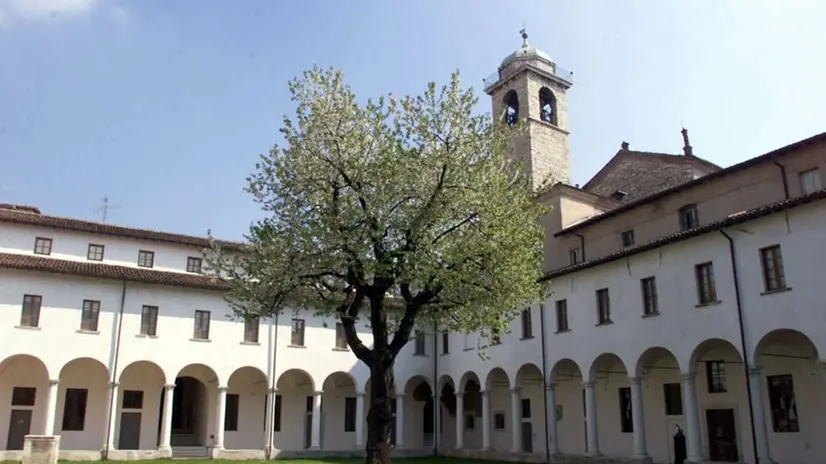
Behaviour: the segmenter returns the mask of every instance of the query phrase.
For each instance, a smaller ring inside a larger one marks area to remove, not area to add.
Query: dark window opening
[[[14,387],[13,389],[11,405],[14,406],[34,406],[36,398],[36,387]]]
[[[225,413],[224,428],[225,431],[238,431],[239,404],[239,394],[227,394],[226,397]]]
[[[87,259],[91,261],[102,261],[104,256],[104,249],[105,249],[104,245],[94,244],[89,244],[87,254]]]
[[[122,404],[122,408],[127,409],[142,409],[143,403],[143,391],[139,390],[124,390],[123,395]]]
[[[356,420],[357,398],[353,397],[346,397],[345,400],[344,427],[344,432],[354,432],[356,428]]]
[[[707,387],[708,393],[723,393],[727,392],[727,387],[725,366],[725,362],[721,360],[716,360],[714,361],[707,361],[706,365]]]
[[[548,88],[543,87],[539,92],[540,110],[541,110],[540,117],[542,121],[550,123],[554,125],[558,125],[557,114],[557,104],[555,96]]]
[[[85,426],[85,419],[88,391],[87,389],[66,388],[62,425],[62,430],[67,431],[83,431]]]
[[[503,99],[503,104],[505,105],[504,116],[505,123],[511,126],[515,125],[518,121],[519,113],[519,104],[517,95],[515,91],[511,90],[512,91],[507,92]]]
[[[793,381],[791,374],[767,376],[772,423],[774,432],[799,432],[799,425]]]
[[[630,387],[621,387],[619,390],[619,399],[621,422],[621,431],[624,433],[633,433],[632,406],[631,392]]]
[[[678,383],[667,383],[663,384],[663,388],[665,403],[665,415],[682,415],[683,413],[681,390],[681,385]]]

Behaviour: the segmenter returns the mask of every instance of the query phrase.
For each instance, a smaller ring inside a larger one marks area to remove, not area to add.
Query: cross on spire
[[[525,26],[523,24],[523,28],[519,31],[523,40],[523,44],[522,47],[527,49],[528,45],[528,34],[527,34]]]

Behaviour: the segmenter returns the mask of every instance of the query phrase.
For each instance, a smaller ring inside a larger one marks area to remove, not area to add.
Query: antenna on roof
[[[102,218],[102,222],[106,222],[109,215],[110,209],[117,209],[119,206],[109,204],[109,200],[107,195],[102,198],[102,204],[95,207],[95,212],[101,214]]]

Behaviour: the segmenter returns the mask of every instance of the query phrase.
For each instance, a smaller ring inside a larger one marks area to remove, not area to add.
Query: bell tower
[[[572,86],[572,74],[558,67],[547,53],[529,45],[526,30],[521,29],[522,46],[503,60],[496,73],[484,80],[485,92],[492,97],[492,110],[495,118],[502,118],[509,126],[521,122],[523,128],[512,136],[513,155],[520,159],[534,190],[560,183],[570,184],[570,162],[567,114],[565,100],[566,91]]]

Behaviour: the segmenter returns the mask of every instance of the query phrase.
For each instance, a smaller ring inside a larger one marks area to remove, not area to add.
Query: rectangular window
[[[202,258],[196,257],[187,257],[187,264],[186,271],[192,273],[201,273],[202,265]]]
[[[556,314],[557,332],[565,332],[569,330],[567,310],[567,300],[560,300],[556,302]]]
[[[210,320],[210,312],[202,310],[195,310],[194,327],[193,338],[201,340],[209,340]]]
[[[683,207],[679,209],[680,227],[681,230],[687,230],[695,228],[699,226],[699,218],[697,208],[695,204],[691,204]]]
[[[35,406],[36,394],[36,388],[32,387],[13,387],[11,406]]]
[[[224,431],[238,431],[239,402],[239,394],[226,394],[225,414],[224,423]]]
[[[244,330],[244,342],[249,343],[258,343],[259,337],[260,317],[256,316],[249,316],[245,319]]]
[[[91,261],[102,261],[104,256],[104,245],[94,244],[89,244],[87,254],[87,259]]]
[[[624,433],[633,433],[632,406],[631,391],[630,387],[621,387],[619,390],[619,401],[621,424],[621,431]]]
[[[143,391],[139,390],[124,390],[123,394],[122,405],[123,409],[142,409],[143,403]]]
[[[353,397],[346,397],[345,400],[344,423],[344,432],[354,432],[356,428],[356,420],[357,398]]]
[[[337,349],[344,350],[348,349],[347,337],[342,323],[336,323],[336,331],[335,348]]]
[[[498,345],[502,343],[501,338],[501,334],[499,330],[497,329],[493,329],[492,327],[491,332],[491,344],[494,345]]]
[[[20,326],[25,327],[39,327],[39,319],[41,308],[42,296],[36,295],[24,295],[21,314]]]
[[[469,333],[465,333],[464,336],[464,350],[468,350],[471,349],[470,336],[470,334]]]
[[[665,383],[663,386],[665,405],[665,415],[682,415],[683,413],[681,391],[681,387],[680,383]]]
[[[141,321],[140,334],[147,336],[156,336],[158,313],[158,306],[145,306],[142,307]]]
[[[84,300],[83,303],[81,318],[81,325],[80,330],[85,331],[96,332],[98,328],[98,322],[100,306],[100,301],[90,300]]]
[[[154,264],[154,252],[150,251],[140,250],[139,252],[137,264],[140,267],[152,268]]]
[[[582,261],[581,260],[581,253],[579,248],[575,248],[570,250],[569,254],[570,258],[570,264],[573,265],[577,264]]]
[[[426,336],[424,332],[420,331],[416,331],[415,336],[415,348],[414,355],[426,355]]]
[[[632,228],[631,230],[627,230],[621,233],[622,246],[625,247],[633,246],[635,243],[634,232]]]
[[[532,312],[531,308],[525,308],[521,314],[522,338],[525,339],[533,338],[532,327]]]
[[[449,333],[446,329],[445,331],[442,331],[442,354],[449,354]]]
[[[649,277],[647,278],[641,279],[641,287],[643,303],[643,315],[654,315],[658,314],[658,308],[657,293],[655,277]]]
[[[772,423],[774,432],[786,433],[787,432],[799,432],[799,426],[794,389],[793,380],[791,374],[767,376]]]
[[[601,289],[596,291],[597,306],[598,312],[598,323],[599,325],[611,323],[610,302],[609,293],[607,288],[605,289]]]
[[[725,366],[725,362],[721,360],[715,360],[713,361],[707,361],[706,365],[707,387],[708,393],[723,393],[727,392],[727,386]]]
[[[296,346],[304,346],[305,325],[305,321],[302,319],[296,318],[292,319],[291,334],[291,345]]]
[[[760,249],[765,290],[769,291],[785,289],[786,287],[781,250],[779,245],[775,245]]]
[[[522,419],[531,418],[531,408],[530,399],[528,398],[523,398],[521,401],[521,415]]]
[[[84,431],[86,408],[87,404],[88,390],[86,389],[67,388],[65,398],[62,425],[62,431]]]
[[[708,304],[716,301],[717,299],[714,278],[713,264],[709,262],[701,264],[695,266],[695,270],[698,294],[698,299],[700,304]]]
[[[34,249],[34,254],[45,255],[50,255],[52,247],[52,239],[48,238],[36,237]]]
[[[494,428],[497,430],[505,430],[505,417],[504,413],[499,412],[494,414]]]
[[[275,399],[274,412],[274,432],[280,432],[281,426],[281,421],[282,399],[281,395],[276,395]]]
[[[822,189],[821,177],[818,168],[809,170],[799,173],[802,194],[804,195],[813,193]]]

